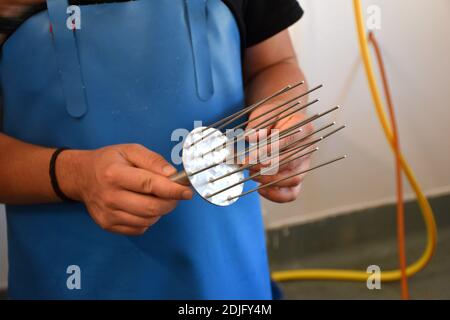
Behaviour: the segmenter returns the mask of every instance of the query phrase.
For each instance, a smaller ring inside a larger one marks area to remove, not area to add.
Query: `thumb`
[[[139,168],[147,170],[160,175],[167,176],[172,175],[176,173],[176,169],[160,155],[152,151],[141,145],[137,144],[130,144],[124,146],[122,150],[125,157],[130,163]]]

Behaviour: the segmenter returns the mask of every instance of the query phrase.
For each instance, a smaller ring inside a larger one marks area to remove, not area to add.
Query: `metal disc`
[[[242,171],[236,173],[212,183],[211,180],[222,176],[239,168],[236,164],[221,163],[231,154],[229,148],[217,148],[217,151],[209,152],[215,148],[227,143],[228,139],[223,133],[214,128],[198,127],[191,132],[186,138],[183,147],[182,157],[183,165],[192,186],[200,196],[211,203],[220,206],[228,206],[238,200],[238,196],[243,192],[243,183],[236,186],[215,196],[207,198],[209,195],[221,190],[244,179],[244,175]],[[196,174],[191,174],[201,170],[206,167],[220,163],[220,164]],[[195,140],[199,142],[192,145]],[[205,137],[203,141],[201,137]]]

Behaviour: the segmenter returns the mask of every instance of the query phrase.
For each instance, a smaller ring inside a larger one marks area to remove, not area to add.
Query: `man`
[[[3,33],[7,39],[3,45],[0,68],[3,99],[3,132],[0,136],[0,202],[7,204],[9,259],[9,294],[11,298],[33,298],[206,299],[271,299],[271,294],[263,228],[257,195],[250,195],[227,207],[214,207],[193,194],[191,189],[172,182],[169,177],[177,171],[169,162],[172,147],[170,134],[177,128],[192,129],[194,121],[213,122],[259,100],[290,83],[296,83],[304,79],[296,59],[287,28],[301,17],[302,11],[295,0],[168,0],[112,1],[6,0],[0,5]],[[259,194],[269,200],[282,203],[297,199],[302,179],[297,177],[260,190]],[[307,159],[284,165],[276,175],[258,177],[257,182],[267,183],[308,167]],[[259,108],[249,116],[254,118],[272,106],[306,90],[306,86]],[[281,130],[301,120],[303,114],[296,114],[271,127]],[[66,27],[68,13],[77,13],[78,7],[80,16],[73,17],[73,31]]]

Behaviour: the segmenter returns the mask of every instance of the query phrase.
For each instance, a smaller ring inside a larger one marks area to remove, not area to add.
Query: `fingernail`
[[[191,190],[187,190],[183,192],[182,195],[183,199],[188,200],[192,198],[193,196],[193,192]]]
[[[176,169],[173,167],[169,165],[167,165],[162,168],[164,169],[162,169],[164,174],[169,175],[176,173]]]

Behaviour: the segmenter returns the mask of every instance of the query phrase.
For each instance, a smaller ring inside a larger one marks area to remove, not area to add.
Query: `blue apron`
[[[4,102],[4,133],[27,142],[44,146],[64,146],[76,149],[92,149],[114,144],[140,143],[170,159],[172,147],[178,142],[171,142],[172,131],[177,128],[192,129],[195,120],[211,123],[238,110],[244,103],[239,32],[235,19],[226,5],[218,0],[146,0],[81,6],[81,29],[72,31],[66,27],[67,0],[47,0],[48,10],[32,16],[4,43],[0,64],[1,83]],[[11,298],[104,299],[271,299],[270,284],[262,221],[258,196],[254,194],[243,198],[230,207],[214,207],[197,196],[191,201],[180,202],[178,207],[141,236],[131,237],[110,233],[101,229],[90,217],[83,204],[55,204],[7,206],[9,258],[9,294]],[[80,289],[69,289],[67,268],[74,265],[80,268]]]

